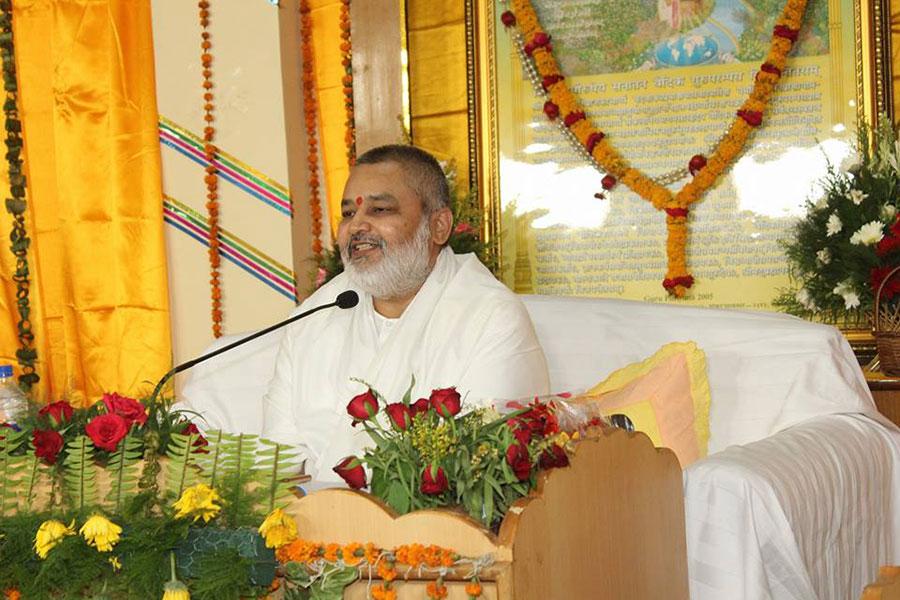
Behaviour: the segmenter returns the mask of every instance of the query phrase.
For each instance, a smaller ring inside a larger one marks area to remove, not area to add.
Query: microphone
[[[150,407],[155,407],[158,395],[162,388],[174,375],[216,356],[297,321],[321,310],[337,306],[342,309],[354,308],[359,302],[359,295],[354,290],[347,290],[340,293],[333,302],[315,307],[252,334],[194,359],[187,361],[176,366],[166,373],[158,382],[151,396]]]

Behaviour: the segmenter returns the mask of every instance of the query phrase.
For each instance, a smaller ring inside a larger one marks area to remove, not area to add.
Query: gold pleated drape
[[[313,46],[315,61],[316,92],[319,106],[319,143],[321,150],[328,210],[332,231],[336,231],[340,213],[340,202],[344,184],[349,174],[349,169],[345,139],[346,123],[342,79],[345,73],[342,61],[340,30],[340,0],[310,0]]]
[[[39,359],[37,371],[42,379],[34,393],[43,400],[65,397],[74,403],[91,404],[106,390],[135,395],[146,393],[171,364],[170,332],[153,54],[149,0],[14,0],[14,27],[28,188],[27,224],[32,243],[29,259],[32,278],[31,311]],[[0,295],[0,359],[15,364],[16,332],[15,287],[10,278],[15,263],[5,244],[1,250],[2,288]],[[2,210],[0,229],[9,231],[12,217]],[[6,162],[0,166],[6,187]]]
[[[443,160],[452,160],[456,163],[458,185],[464,190],[469,188],[468,104],[467,97],[465,7],[461,0],[406,0],[408,34],[412,143],[431,152]]]

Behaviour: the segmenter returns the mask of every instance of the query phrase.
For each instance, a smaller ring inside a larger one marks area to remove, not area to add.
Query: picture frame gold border
[[[480,202],[482,207],[485,239],[497,257],[498,272],[502,272],[503,267],[499,173],[498,108],[496,98],[497,69],[494,51],[497,32],[496,24],[497,0],[465,0],[467,40],[467,85],[469,92],[469,137],[471,181],[476,182]],[[893,121],[892,59],[891,44],[891,0],[853,0],[854,14],[857,122],[873,123],[876,115],[884,114]],[[838,4],[841,0],[828,0],[830,5]]]

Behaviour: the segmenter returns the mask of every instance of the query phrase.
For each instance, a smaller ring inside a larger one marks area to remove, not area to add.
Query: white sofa
[[[709,457],[691,465],[684,473],[688,557],[692,599],[857,599],[866,583],[874,580],[879,564],[900,564],[900,432],[877,412],[862,374],[846,341],[836,329],[778,314],[707,309],[614,300],[524,296],[547,357],[553,391],[576,391],[588,388],[622,366],[647,358],[666,342],[693,340],[706,352],[711,395]],[[232,431],[260,432],[261,399],[271,375],[279,336],[276,332],[195,368],[184,383],[181,395],[187,407],[204,415],[210,426]],[[213,347],[219,347],[241,336],[220,339]]]

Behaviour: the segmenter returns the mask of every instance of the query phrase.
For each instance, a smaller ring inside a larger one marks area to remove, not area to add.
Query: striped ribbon
[[[213,164],[219,169],[219,177],[233,184],[242,190],[287,216],[293,215],[289,191],[286,187],[257,171],[223,151],[218,150]],[[159,134],[161,143],[173,149],[204,167],[209,165],[204,153],[202,139],[166,118],[159,116]]]
[[[222,256],[292,301],[296,302],[296,287],[293,271],[242,240],[227,230],[220,228],[220,251]],[[164,196],[164,221],[191,237],[205,246],[209,247],[209,227],[206,217],[188,207],[182,203],[168,196]]]

